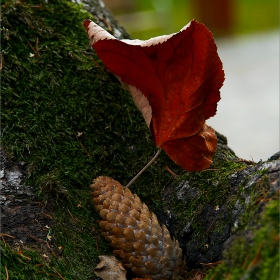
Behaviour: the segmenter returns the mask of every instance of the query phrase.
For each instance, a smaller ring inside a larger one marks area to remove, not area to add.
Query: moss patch
[[[68,1],[48,1],[8,2],[2,5],[2,48],[3,68],[1,89],[2,93],[2,124],[3,132],[2,143],[7,153],[16,161],[26,162],[29,167],[29,175],[25,183],[35,187],[37,193],[43,200],[53,218],[52,241],[55,247],[62,247],[62,254],[49,254],[50,261],[42,260],[49,267],[46,271],[53,271],[52,266],[66,279],[94,279],[93,269],[98,262],[98,254],[112,254],[111,250],[98,234],[98,217],[94,210],[89,193],[89,186],[92,179],[101,175],[109,176],[125,184],[144,166],[155,153],[156,149],[142,116],[135,106],[129,94],[121,88],[118,81],[106,70],[93,51],[88,48],[88,39],[81,22],[86,18],[93,18],[82,7]],[[183,172],[163,152],[160,157],[133,186],[141,198],[154,205],[159,205],[161,188],[173,178],[165,169],[166,164],[179,173]],[[21,257],[5,248],[3,262],[11,257],[15,264],[7,264],[11,275],[25,275],[23,279],[42,279],[38,269],[33,269],[21,262]],[[38,252],[34,260],[43,254],[39,244],[32,249]],[[46,273],[45,279],[53,278]],[[97,239],[99,249],[98,253],[95,239]],[[1,272],[4,279],[5,270]],[[27,274],[26,269],[32,271]]]
[[[279,273],[279,199],[273,199],[266,207],[265,211],[261,216],[256,227],[248,226],[246,228],[247,234],[239,237],[235,239],[225,253],[226,262],[224,262],[211,272],[209,274],[205,279],[234,279],[278,279]]]
[[[99,218],[95,212],[89,194],[89,186],[92,179],[101,175],[109,176],[119,181],[124,185],[147,163],[157,151],[144,121],[128,93],[120,87],[119,83],[104,67],[94,52],[88,49],[88,40],[81,22],[86,18],[93,18],[82,7],[69,1],[48,1],[8,2],[2,5],[2,62],[3,68],[1,89],[2,93],[2,143],[6,151],[15,162],[27,162],[29,174],[25,183],[35,187],[36,193],[44,202],[53,219],[49,233],[51,237],[50,246],[38,244],[32,248],[20,245],[20,249],[27,259],[19,255],[16,248],[3,244],[1,276],[5,278],[7,266],[11,279],[43,279],[52,279],[60,274],[66,279],[95,279],[93,269],[98,262],[98,254],[111,254],[111,250],[99,235],[97,222]],[[238,199],[242,197],[242,184],[237,192],[231,193],[228,177],[233,173],[245,167],[244,163],[236,163],[234,153],[226,147],[226,140],[219,134],[219,147],[214,159],[213,165],[209,169],[199,173],[187,173],[174,163],[163,153],[145,173],[131,186],[131,190],[136,193],[153,211],[158,212],[167,207],[176,214],[181,226],[191,220],[201,247],[205,246],[208,233],[222,232],[225,217],[221,217],[213,224],[202,224],[200,219],[204,209],[213,209],[229,201],[228,207],[233,207]],[[183,180],[189,181],[201,194],[187,203],[178,203],[171,197],[168,202],[162,200],[162,192],[171,186],[171,191],[174,196],[175,186]],[[248,259],[253,260],[260,245],[257,243]],[[244,216],[244,225],[248,221],[255,208],[253,206],[248,216]],[[177,179],[166,171],[166,166],[178,175]],[[222,266],[215,274],[220,275],[225,273]],[[258,197],[252,194],[253,200]],[[175,227],[173,234],[177,234]]]
[[[1,279],[11,279],[15,280],[32,279],[52,279],[59,278],[59,275],[55,269],[55,268],[45,264],[45,262],[39,254],[32,250],[27,250],[21,249],[20,251],[14,250],[7,244],[1,242]]]

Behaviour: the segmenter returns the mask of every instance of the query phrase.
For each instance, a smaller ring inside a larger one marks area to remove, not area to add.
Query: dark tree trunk
[[[93,51],[88,48],[87,37],[81,25],[82,20],[91,14],[96,22],[119,38],[129,38],[128,34],[118,24],[107,9],[101,6],[99,1],[83,1],[83,7],[64,1],[34,2],[33,4],[7,2],[2,8],[2,59],[3,71],[1,88],[3,99],[2,121],[3,139],[1,153],[1,217],[2,257],[1,276],[12,279],[51,279],[51,275],[62,276],[66,279],[96,279],[92,270],[99,261],[98,254],[108,255],[112,253],[98,231],[98,218],[89,195],[89,187],[91,180],[100,175],[106,175],[118,180],[124,185],[145,165],[155,152],[154,145],[142,117],[135,107],[128,93],[121,88],[118,82],[103,66]],[[273,155],[268,161],[256,163],[236,158],[234,153],[227,145],[226,137],[218,134],[218,148],[210,169],[196,173],[189,173],[182,170],[162,154],[131,188],[156,214],[160,222],[167,226],[173,237],[178,239],[186,257],[189,274],[185,279],[193,279],[195,273],[213,279],[224,279],[224,275],[245,279],[255,279],[256,274],[265,276],[267,272],[277,275],[278,241],[278,206],[280,153]],[[178,175],[169,174],[166,169],[170,169]]]

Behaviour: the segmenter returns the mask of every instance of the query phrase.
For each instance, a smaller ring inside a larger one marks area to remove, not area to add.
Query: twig
[[[169,173],[175,177],[178,177],[178,175],[171,170],[168,166],[165,166],[165,168]]]
[[[38,48],[39,39],[40,38],[36,37],[36,50],[39,56],[40,56],[39,53],[39,46]]]
[[[52,267],[55,272],[59,275],[61,279],[65,280],[65,278],[53,267]]]
[[[216,221],[215,219],[210,225],[207,230],[206,233],[208,233]]]
[[[263,241],[262,241],[259,246],[257,250],[256,254],[254,258],[250,263],[247,268],[247,270],[250,270],[253,266],[257,265],[260,260],[262,256],[261,254],[261,250],[263,245]]]
[[[42,244],[45,244],[45,246],[47,242],[39,239],[34,236],[31,235],[27,235],[28,237]]]
[[[211,164],[212,162],[212,160],[210,160],[203,154],[202,153],[202,157]]]
[[[33,47],[29,41],[27,41],[27,42],[33,51],[35,54],[36,52],[36,51]]]
[[[11,238],[16,238],[13,236],[8,234],[2,233],[0,233],[0,235],[6,247],[6,242],[4,236],[10,237]]]
[[[211,168],[212,169],[208,168],[210,169],[205,169],[199,172],[212,171],[219,171],[219,169]]]
[[[40,57],[39,50],[35,50],[29,41],[27,41],[27,42],[35,54],[39,57]],[[36,49],[38,49],[38,36],[36,39]]]
[[[20,251],[16,252],[21,256],[29,260],[30,260],[32,259],[26,256]]]
[[[159,155],[162,149],[160,147],[155,155],[138,174],[128,183],[126,187],[128,187],[143,173],[156,159]]]
[[[9,280],[9,274],[7,266],[5,266],[6,276],[6,280]]]
[[[51,251],[53,251],[50,246],[48,242],[46,240],[46,244]]]
[[[3,60],[3,56],[4,55],[0,54],[0,70],[4,69],[3,68],[3,62],[4,58]]]
[[[86,152],[88,157],[90,157],[90,154],[84,147],[81,143],[80,141],[79,143],[84,151]]]
[[[111,26],[107,20],[103,17],[101,20],[107,25],[108,29],[108,30],[112,32],[113,31],[111,27]]]
[[[1,237],[6,247],[6,245],[7,245],[4,237],[2,235]]]
[[[42,214],[46,216],[51,219],[53,219],[52,216],[43,212],[38,213],[41,214]]]
[[[78,222],[78,221],[72,214],[69,209],[67,209],[72,219],[76,222]]]
[[[0,235],[1,237],[6,236],[12,238],[17,238],[13,236],[8,234],[2,233],[0,233]]]
[[[247,255],[242,265],[242,269],[245,269],[248,261],[248,255]]]
[[[33,8],[42,8],[42,4],[38,4],[40,5],[31,5],[28,7]]]
[[[47,243],[49,247],[49,249],[50,249],[52,254],[53,254],[54,257],[58,257],[57,256],[55,252],[49,245],[49,243]]]

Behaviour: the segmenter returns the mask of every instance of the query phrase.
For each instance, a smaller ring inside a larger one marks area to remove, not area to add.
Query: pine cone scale
[[[94,204],[102,219],[99,223],[103,235],[114,249],[114,254],[122,259],[123,266],[132,270],[136,276],[150,278],[154,280],[167,280],[180,275],[184,268],[185,264],[182,258],[182,251],[177,241],[172,240],[168,231],[164,225],[161,227],[154,213],[151,213],[148,208],[140,199],[137,195],[131,193],[129,189],[124,187],[118,182],[107,177],[99,177],[91,184],[93,200]]]

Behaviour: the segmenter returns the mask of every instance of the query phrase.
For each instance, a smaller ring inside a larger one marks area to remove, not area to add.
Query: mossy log
[[[81,21],[89,17],[119,38],[129,38],[128,34],[117,23],[101,1],[83,1],[82,5],[67,1],[57,0],[53,1],[12,1],[2,4],[1,63],[2,120],[1,219],[2,255],[1,278],[20,279],[96,279],[93,270],[99,261],[98,255],[112,255],[111,250],[101,236],[97,222],[99,218],[91,201],[89,185],[93,179],[101,175],[112,177],[125,185],[149,160],[157,151],[144,121],[134,104],[128,92],[123,89],[113,75],[108,73],[96,55],[88,46],[88,40]],[[212,166],[203,172],[189,173],[181,169],[163,153],[156,161],[131,187],[131,191],[139,196],[157,216],[160,223],[165,224],[171,233],[179,242],[185,256],[189,273],[185,279],[190,279],[199,274],[209,279],[277,279],[279,269],[278,234],[279,209],[278,205],[280,157],[277,153],[266,162],[255,163],[239,159],[227,145],[226,138],[218,133],[219,142]]]

